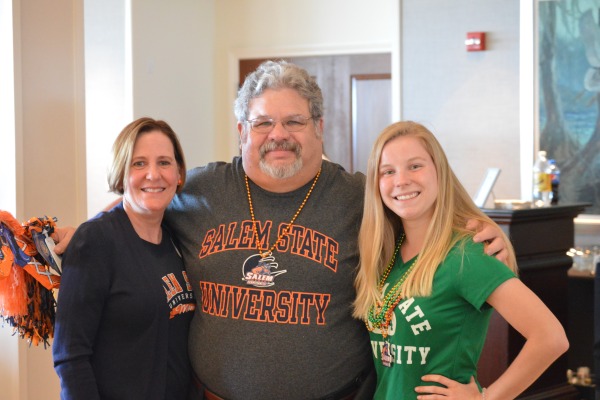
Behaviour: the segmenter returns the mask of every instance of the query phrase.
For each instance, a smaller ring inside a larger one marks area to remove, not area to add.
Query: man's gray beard
[[[290,178],[297,174],[302,169],[303,165],[301,154],[301,148],[297,143],[286,141],[280,142],[268,142],[263,145],[260,150],[260,160],[259,164],[262,171],[273,178],[282,179]],[[265,155],[271,150],[286,150],[293,151],[296,157],[293,163],[288,165],[276,166],[270,164],[265,161]]]
[[[272,177],[278,179],[283,179],[290,178],[297,174],[303,167],[303,163],[301,158],[297,157],[293,163],[291,164],[279,166],[275,166],[268,164],[262,157],[259,164],[262,171]]]

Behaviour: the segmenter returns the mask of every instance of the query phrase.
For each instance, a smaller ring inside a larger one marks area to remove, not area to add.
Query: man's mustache
[[[286,141],[280,141],[278,142],[274,141],[270,141],[263,145],[260,150],[260,156],[263,157],[270,151],[293,151],[299,157],[301,148],[297,143]]]

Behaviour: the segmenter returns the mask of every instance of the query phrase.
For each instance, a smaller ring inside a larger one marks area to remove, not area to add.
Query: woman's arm
[[[487,302],[495,308],[511,326],[524,336],[526,341],[520,352],[504,373],[492,384],[487,388],[485,400],[508,399],[513,399],[521,393],[535,381],[556,359],[568,349],[568,341],[562,325],[540,299],[526,286],[519,279],[513,278],[503,283],[488,297]],[[443,394],[445,400],[458,399],[483,399],[473,379],[467,384],[462,384],[439,375],[426,375],[422,380],[442,383],[446,388],[427,386],[421,386],[414,389],[419,393],[434,393],[429,395],[420,395],[417,399],[426,400],[441,399]]]

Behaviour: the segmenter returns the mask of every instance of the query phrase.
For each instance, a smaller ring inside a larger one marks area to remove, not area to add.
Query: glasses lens
[[[252,130],[259,133],[266,133],[270,132],[273,128],[274,124],[273,120],[269,119],[257,119],[253,120],[248,121],[251,125]]]
[[[301,130],[305,128],[308,122],[308,118],[301,116],[295,116],[286,119],[282,121],[282,123],[285,128],[288,132],[296,132]]]
[[[311,119],[303,116],[293,116],[281,120],[282,126],[289,132],[297,132],[303,130]],[[252,130],[258,133],[267,133],[271,132],[277,123],[277,121],[270,118],[259,118],[255,119],[246,121],[250,124]]]

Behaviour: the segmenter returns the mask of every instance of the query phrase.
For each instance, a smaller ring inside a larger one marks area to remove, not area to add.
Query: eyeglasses
[[[261,117],[245,121],[247,122],[255,133],[270,133],[279,121],[285,130],[289,132],[297,132],[303,130],[312,118],[300,115],[283,118],[280,121],[270,118]]]

